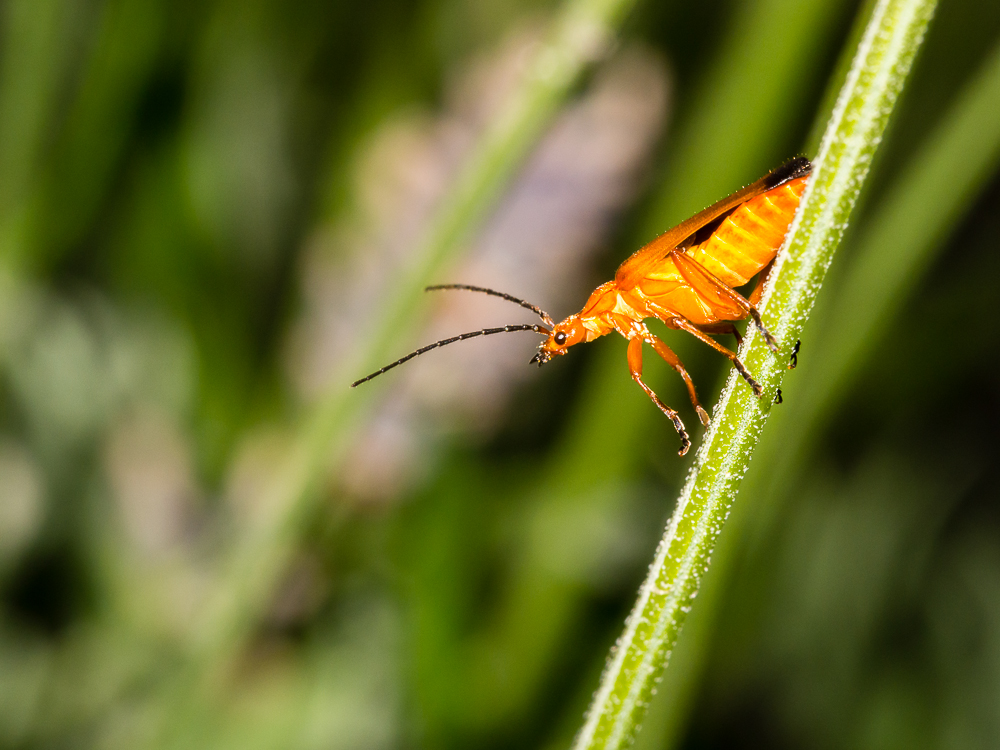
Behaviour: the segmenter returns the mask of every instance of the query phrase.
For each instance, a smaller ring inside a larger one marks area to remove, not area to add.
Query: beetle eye
[[[563,332],[557,332],[554,337],[554,341],[557,345],[561,346],[566,343],[567,335]]]

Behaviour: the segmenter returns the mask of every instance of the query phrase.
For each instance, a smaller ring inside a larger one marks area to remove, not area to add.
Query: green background
[[[497,81],[475,78],[465,101],[456,93],[479,62],[542,29],[561,11],[554,3],[447,0],[435,2],[7,0],[0,15],[0,747],[564,748],[574,734],[687,471],[671,427],[628,378],[622,341],[607,337],[513,383],[491,409],[418,409],[407,442],[374,444],[416,450],[410,466],[377,451],[368,457],[383,484],[352,481],[348,456],[392,397],[419,398],[401,370],[347,396],[345,378],[309,388],[297,367],[339,324],[364,341],[406,263],[406,230],[378,245],[379,229],[414,207],[387,199],[398,175],[441,176],[439,211],[447,213],[462,149],[423,152],[398,145],[454,124],[463,102],[487,100]],[[1000,395],[996,281],[1000,272],[1000,181],[996,180],[1000,6],[972,0],[942,2],[802,345],[802,368],[786,376],[785,401],[767,431],[790,442],[765,445],[746,482],[766,501],[722,535],[726,574],[710,581],[714,618],[691,617],[690,629],[639,742],[641,747],[993,747],[1000,728],[1000,517],[996,508]],[[528,263],[511,292],[564,316],[633,249],[684,217],[805,149],[863,4],[845,1],[646,2],[625,17],[607,56],[571,87],[565,111],[588,101],[614,66],[639,56],[666,93],[658,126],[636,150],[615,210],[586,212],[595,182],[576,163],[614,153],[627,131],[549,164],[574,209],[554,224],[577,253],[543,283]],[[287,447],[312,431],[328,392],[356,400],[329,420],[329,467],[308,483],[310,501],[296,512],[258,499]],[[667,333],[694,375],[705,403],[713,403],[727,369],[713,353]],[[679,380],[651,359],[648,379],[697,431]],[[501,302],[453,333],[528,319]],[[412,306],[413,336],[392,344],[399,355],[431,334],[418,331],[426,309]],[[997,105],[956,127],[968,97]],[[524,194],[532,155],[506,195]],[[309,329],[319,310],[334,310],[334,323]],[[488,206],[509,206],[498,187]],[[333,359],[357,361],[347,344]]]

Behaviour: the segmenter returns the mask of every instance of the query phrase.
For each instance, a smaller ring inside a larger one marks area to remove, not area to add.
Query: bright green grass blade
[[[759,446],[753,466],[740,490],[740,499],[714,554],[715,560],[674,658],[689,671],[682,675],[672,670],[663,687],[672,699],[689,694],[698,681],[719,607],[747,538],[760,542],[779,516],[811,452],[812,443],[887,329],[945,244],[946,240],[1000,164],[1000,49],[998,45],[943,119],[865,223],[856,240],[852,261],[830,300],[807,328],[807,341],[816,341],[786,387],[786,412],[776,418]],[[673,711],[666,732],[676,742],[686,715],[685,710]],[[808,334],[821,328],[829,334],[819,337]]]

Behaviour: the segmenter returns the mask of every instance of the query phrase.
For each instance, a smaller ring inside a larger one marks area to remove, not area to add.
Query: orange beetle
[[[536,313],[545,325],[513,325],[470,332],[430,344],[353,383],[352,388],[429,350],[477,336],[528,330],[547,336],[530,362],[542,365],[574,345],[617,331],[628,340],[627,359],[631,376],[671,421],[681,438],[680,456],[686,454],[691,441],[677,412],[664,404],[642,378],[642,344],[647,344],[684,378],[692,404],[704,425],[709,423],[708,414],[699,402],[692,379],[674,351],[649,331],[643,320],[655,317],[671,328],[686,331],[728,357],[759,398],[763,391],[734,352],[713,340],[709,334],[731,334],[741,341],[733,322],[750,316],[773,352],[779,351],[774,337],[765,328],[756,308],[769,267],[781,246],[801,200],[812,167],[808,159],[799,157],[782,165],[759,180],[684,221],[633,254],[618,268],[614,279],[596,288],[579,313],[572,314],[557,324],[541,309],[511,295],[485,288],[458,284],[434,286],[427,290],[460,289],[485,293],[512,301]],[[734,290],[757,275],[758,280],[748,300]]]

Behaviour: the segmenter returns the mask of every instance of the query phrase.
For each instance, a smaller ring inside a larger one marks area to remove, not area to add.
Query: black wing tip
[[[810,174],[812,170],[812,165],[810,160],[803,156],[797,156],[787,161],[772,171],[767,177],[767,184],[769,188],[777,187],[791,180],[806,176]]]

